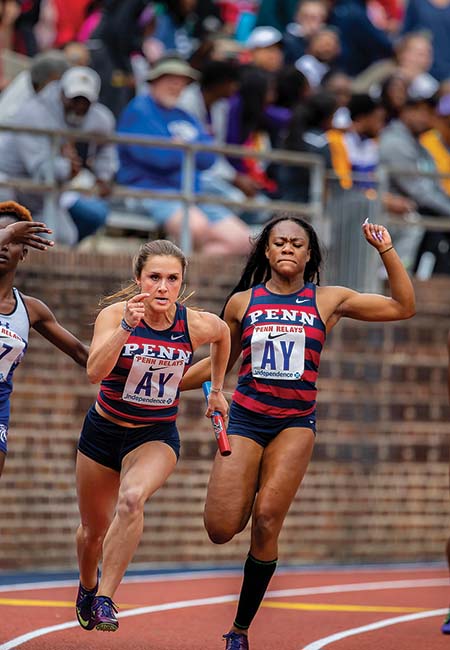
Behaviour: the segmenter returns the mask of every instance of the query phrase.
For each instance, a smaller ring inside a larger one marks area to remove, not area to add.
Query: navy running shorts
[[[10,407],[10,403],[9,398],[1,403],[0,404],[0,452],[7,454],[7,440],[9,427]]]
[[[263,447],[265,447],[282,431],[288,428],[309,428],[316,436],[316,416],[315,412],[306,416],[291,416],[283,418],[276,418],[272,416],[268,416],[251,411],[232,401],[229,413],[229,419],[227,429],[227,435],[238,435],[244,437],[250,438]]]
[[[6,456],[7,452],[7,448],[8,426],[8,421],[4,422],[0,420],[0,452],[4,453]]]
[[[89,410],[85,418],[78,445],[79,451],[96,462],[119,472],[121,471],[122,461],[127,454],[147,442],[158,441],[168,444],[173,450],[178,460],[180,449],[180,437],[175,422],[157,422],[148,426],[132,427],[121,426],[106,419],[96,412],[94,404]]]

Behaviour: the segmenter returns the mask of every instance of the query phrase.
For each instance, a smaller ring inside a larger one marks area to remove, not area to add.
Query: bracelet
[[[123,317],[120,324],[122,329],[130,333],[134,331],[135,328],[134,327],[129,325],[126,321]]]
[[[394,248],[393,244],[392,246],[388,248],[381,252],[379,252],[380,256],[381,256],[388,252]]]
[[[222,392],[222,388],[211,388],[210,391],[212,393],[218,393]]]

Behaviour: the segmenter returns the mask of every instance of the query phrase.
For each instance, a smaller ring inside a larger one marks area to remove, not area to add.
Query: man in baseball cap
[[[63,75],[60,82],[61,92],[66,122],[69,126],[78,127],[82,124],[91,104],[97,102],[99,95],[101,82],[98,74],[91,68],[81,66],[77,66],[68,69]]]
[[[250,34],[246,42],[246,47],[249,52],[251,63],[269,72],[277,72],[281,67],[283,63],[282,38],[281,32],[273,27],[267,26],[261,26],[255,28]]]
[[[133,136],[165,138],[169,141],[180,143],[208,143],[212,140],[205,128],[195,117],[177,106],[180,95],[190,82],[197,78],[197,72],[184,60],[175,54],[167,54],[156,62],[148,74],[149,90],[148,94],[137,95],[122,112],[118,124],[118,134]],[[157,221],[167,236],[179,238],[184,219],[183,204],[179,199],[165,198],[166,193],[179,193],[182,187],[183,169],[183,152],[173,149],[165,149],[162,145],[157,148],[123,142],[118,146],[120,166],[117,177],[118,183],[132,188],[146,189],[161,193],[158,198],[137,199],[140,209]],[[203,204],[189,206],[189,224],[193,245],[196,249],[217,254],[243,254],[248,252],[249,231],[246,225],[226,206]],[[212,166],[216,158],[212,152],[202,151],[195,156],[192,176],[195,192],[200,190],[200,173]]]

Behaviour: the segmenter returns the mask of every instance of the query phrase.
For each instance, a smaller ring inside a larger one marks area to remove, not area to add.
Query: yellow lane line
[[[68,608],[66,607],[74,608],[75,605],[74,601],[63,601],[43,600],[21,599],[4,598],[0,598],[0,605],[16,606],[31,607],[53,607]],[[141,605],[120,604],[120,609],[130,609],[142,606]]]
[[[295,603],[268,601],[263,601],[262,606],[264,607],[295,610],[316,611],[355,612],[376,612],[399,613],[412,613],[425,611],[429,611],[428,609],[420,608],[395,607],[389,606],[370,606],[348,605],[327,604],[305,603]]]

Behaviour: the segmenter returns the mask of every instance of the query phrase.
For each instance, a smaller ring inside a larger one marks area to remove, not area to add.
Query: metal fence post
[[[192,240],[189,221],[189,216],[190,208],[193,202],[193,185],[195,169],[195,153],[188,145],[183,153],[182,172],[182,192],[181,197],[183,204],[183,213],[182,226],[180,236],[180,244],[181,248],[186,255],[190,255],[192,251]]]
[[[52,185],[51,191],[46,193],[44,197],[44,207],[45,223],[53,230],[53,239],[58,239],[59,230],[58,209],[58,193],[56,183],[55,160],[58,154],[60,148],[61,138],[58,134],[52,133],[50,134],[51,142],[51,158],[49,166],[49,172],[45,181],[47,183]]]
[[[309,194],[313,217],[313,224],[320,238],[325,238],[325,232],[324,198],[325,182],[325,165],[323,160],[319,160],[313,164],[310,170],[310,177]]]

